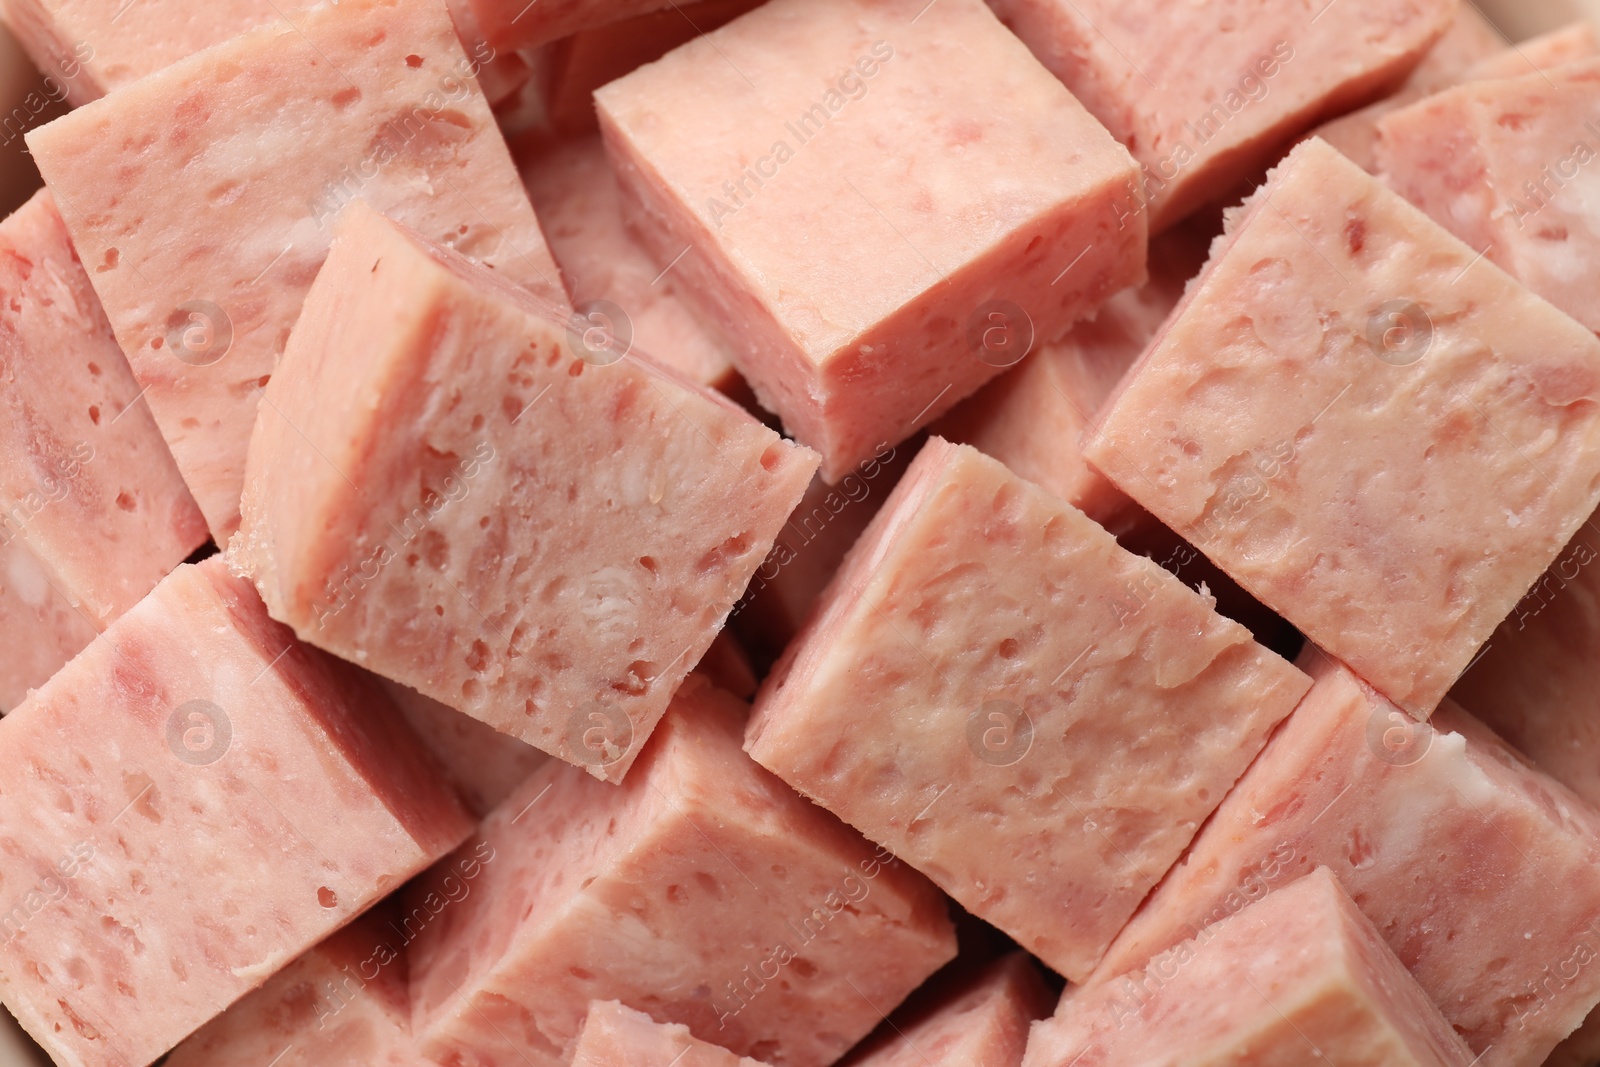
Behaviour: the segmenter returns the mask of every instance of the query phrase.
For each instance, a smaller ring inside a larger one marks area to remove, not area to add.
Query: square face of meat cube
[[[1204,933],[1260,897],[1321,865],[1329,868],[1479,1059],[1478,1067],[1539,1063],[1600,999],[1600,839],[1600,819],[1586,803],[1525,761],[1478,721],[1447,700],[1429,724],[1418,723],[1320,650],[1311,647],[1300,659],[1317,681],[1195,840],[1191,848],[1120,935],[1089,984],[1115,981],[1133,998],[1139,992],[1123,978],[1168,949]]]
[[[553,1067],[569,1062],[591,1001],[612,999],[661,1021],[686,1025],[695,1037],[779,1067],[828,1067],[878,1024],[892,1008],[956,953],[945,899],[923,878],[761,769],[738,748],[746,706],[695,675],[685,682],[632,774],[619,786],[600,782],[553,761],[501,805],[460,853],[482,861],[472,892],[431,919],[414,908],[420,930],[411,952],[415,1033],[423,1053],[437,1061]]]
[[[1054,1018],[1039,1027],[1030,1041],[1024,1067],[1100,1067],[1136,1063],[1144,1067],[1232,1067],[1239,1064],[1382,1064],[1409,1067],[1470,1067],[1474,1056],[1326,867],[1273,892],[1118,981],[1069,990]]]
[[[28,1031],[60,1064],[142,1067],[361,911],[462,842],[473,823],[424,750],[372,682],[345,665],[301,644],[270,619],[248,583],[230,576],[221,556],[180,568],[0,723],[0,759],[14,771],[0,786],[0,834],[8,853],[0,894],[0,997]]]
[[[1131,210],[1148,209],[1151,230],[1159,231],[1208,202],[1223,199],[1270,162],[1288,140],[1326,118],[1348,111],[1395,87],[1447,29],[1456,10],[1456,0],[1340,0],[1331,4],[1283,3],[1273,0],[1210,0],[1204,3],[1172,3],[1167,0],[992,0],[996,12],[1138,160],[1143,174],[1130,192]]]
[[[999,927],[1071,980],[1081,980],[1311,682],[1153,561],[1126,552],[1092,520],[973,449],[932,438],[857,544],[759,696],[746,744],[758,762],[926,874],[973,913]]]
[[[727,400],[616,346],[603,332],[581,331],[554,308],[461,257],[432,246],[360,203],[351,206],[270,386],[250,448],[243,525],[229,552],[255,579],[271,612],[309,641],[612,780],[624,775],[681,681],[709,646],[817,468],[815,455],[784,440]]]
[[[977,0],[776,0],[604,87],[596,95],[603,130],[641,238],[732,342],[735,362],[760,398],[798,439],[824,453],[823,477],[833,483],[885,442],[895,444],[1024,355],[1032,341],[1053,341],[1115,291],[1142,280],[1146,234],[1142,215],[1116,210],[1134,171],[1131,158]]]
[[[62,208],[69,229],[152,411],[219,545],[235,531],[249,434],[260,393],[273,372],[329,244],[339,208],[357,197],[522,284],[563,299],[560,282],[518,174],[473,75],[478,67],[462,51],[443,0],[341,0],[289,21],[274,22],[175,64],[28,134],[28,145]]]
[[[1475,82],[1426,99],[1387,117],[1380,126],[1378,165],[1394,189],[1533,290],[1594,331],[1600,331],[1600,295],[1595,282],[1600,259],[1600,59],[1510,79]]]
[[[0,224],[0,369],[0,555],[0,637],[7,649],[0,661],[0,711],[19,704],[28,688],[40,686],[99,630],[130,608],[207,539],[206,526],[147,408],[49,192],[41,191]]]
[[[1100,415],[1084,449],[1090,461],[1256,596],[1414,715],[1424,718],[1600,499],[1600,339],[1490,264],[1329,146],[1313,138],[1295,149],[1231,224],[1202,276]]]

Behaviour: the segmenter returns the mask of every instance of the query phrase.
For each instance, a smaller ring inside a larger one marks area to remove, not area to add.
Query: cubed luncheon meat
[[[1340,0],[1326,5],[1268,0],[1214,0],[1208,3],[1172,3],[1167,0],[990,0],[997,13],[1137,159],[1143,174],[1131,190],[1129,210],[1148,215],[1151,232],[1161,231],[1208,202],[1221,199],[1272,162],[1285,143],[1322,120],[1360,106],[1398,86],[1449,28],[1457,0]]]
[[[148,411],[50,194],[41,190],[0,225],[0,393],[0,642],[0,713],[13,707],[122,613],[128,610],[207,539],[206,526]]]
[[[1308,679],[1153,561],[1126,552],[1094,521],[975,450],[932,437],[849,556],[758,696],[745,745],[755,760],[934,880],[969,911],[998,927],[1069,979],[1080,981],[1309,686]]]
[[[386,907],[380,906],[324,940],[181,1043],[164,1062],[163,1067],[431,1067],[411,1042],[406,960]]]
[[[1048,1015],[1053,997],[1031,957],[1015,951],[940,992],[911,1018],[894,1024],[880,1038],[863,1045],[849,1060],[850,1067],[1020,1067],[1032,1023]]]
[[[1591,330],[1600,332],[1600,294],[1595,283],[1600,249],[1600,59],[1507,79],[1476,82],[1433,96],[1387,117],[1379,126],[1378,166],[1391,186],[1472,247]]]
[[[597,130],[593,91],[703,34],[713,30],[760,5],[765,0],[697,0],[693,2],[663,4],[660,9],[586,29],[549,44],[544,52],[542,95],[548,120],[557,132],[567,135],[579,135]]]
[[[142,1067],[401,883],[459,845],[471,833],[472,821],[419,743],[375,685],[272,622],[252,589],[215,558],[179,568],[0,724],[0,836],[8,860],[0,885],[0,999],[61,1067]]]
[[[638,355],[624,355],[604,331],[583,329],[525,290],[421,238],[358,202],[347,208],[328,261],[318,277],[264,400],[250,448],[243,525],[229,552],[255,580],[273,615],[307,640],[607,778],[622,778],[682,679],[706,651],[817,467],[815,455],[780,438],[741,409]]]
[[[615,1001],[598,1001],[591,1005],[570,1067],[767,1067],[755,1060],[738,1056],[716,1045],[695,1038],[683,1024],[663,1024],[640,1012],[634,1011]]]
[[[1396,109],[1462,81],[1474,65],[1502,53],[1515,55],[1499,32],[1472,3],[1461,3],[1447,31],[1428,51],[1398,90],[1378,101],[1321,124],[1312,133],[1326,141],[1370,173],[1377,171],[1374,156],[1378,120]]]
[[[1119,982],[1069,990],[1054,1018],[1034,1029],[1024,1067],[1111,1067],[1136,1063],[1144,1067],[1297,1067],[1314,1062],[1352,1067],[1472,1067],[1474,1056],[1325,866],[1273,892],[1163,954]]]
[[[1054,493],[1106,527],[1119,531],[1139,521],[1143,514],[1118,488],[1082,459],[1080,435],[1178,303],[1186,284],[1204,266],[1208,241],[1191,227],[1170,230],[1153,241],[1149,253],[1149,282],[1110,297],[1092,321],[1081,323],[1059,342],[1040,346],[1018,365],[958,405],[931,429],[951,441],[968,444],[1006,464],[1014,473]]]
[[[591,314],[631,342],[696,382],[732,394],[742,385],[731,364],[726,343],[704,326],[680,294],[678,282],[671,272],[662,273],[625,227],[618,184],[597,135],[575,139],[538,154],[522,166],[522,173],[551,250],[580,314]]]
[[[1522,41],[1482,59],[1471,67],[1459,81],[1472,82],[1520,77],[1600,57],[1600,37],[1594,24],[1586,20],[1581,20],[1536,37]],[[1439,90],[1450,87],[1440,85]]]
[[[956,954],[945,900],[925,879],[794,793],[739,751],[744,705],[695,676],[686,681],[634,771],[621,786],[607,785],[553,761],[485,820],[481,836],[494,857],[469,896],[442,912],[412,945],[412,988],[417,1036],[425,1053],[441,1062],[486,1067],[543,1067],[567,1062],[591,1000],[616,1000],[658,1020],[685,1024],[697,1038],[780,1067],[823,1067],[834,1062],[921,982]]]
[[[1088,460],[1261,600],[1415,716],[1427,716],[1497,626],[1600,501],[1600,339],[1509,277],[1322,141],[1300,143],[1231,222],[1206,269],[1101,414],[1085,443]]]
[[[84,104],[204,49],[264,25],[297,26],[318,0],[85,0],[0,0],[0,12],[42,72],[55,77],[70,104]],[[464,46],[474,59],[471,71],[483,81],[492,102],[509,95],[529,74],[525,63],[513,54],[500,56],[477,35],[465,0],[450,0]],[[129,9],[135,1],[139,9],[130,16]]]
[[[1541,768],[1592,803],[1600,804],[1600,668],[1600,525],[1593,515],[1552,565],[1522,598],[1449,694]]]
[[[1312,690],[1217,811],[1189,850],[1118,938],[1091,984],[1107,982],[1132,993],[1127,974],[1317,865],[1329,868],[1485,1067],[1537,1064],[1600,1000],[1600,920],[1600,816],[1566,788],[1530,766],[1478,721],[1448,701],[1427,725],[1419,723],[1313,646],[1301,659],[1317,679]]]
[[[59,202],[76,245],[167,442],[220,546],[236,528],[245,457],[254,411],[326,252],[340,207],[357,198],[556,300],[565,296],[524,189],[440,0],[344,0],[309,11],[295,26],[271,24],[190,57],[27,134],[27,143]]]
[[[1116,210],[1136,172],[1130,156],[977,0],[775,0],[600,89],[595,100],[632,223],[661,269],[670,270],[732,345],[732,358],[759,398],[799,440],[824,453],[824,479],[835,484],[885,442],[894,446],[1022,356],[1025,336],[1053,342],[1117,290],[1144,281],[1144,216]],[[996,314],[1015,341],[988,348]]]

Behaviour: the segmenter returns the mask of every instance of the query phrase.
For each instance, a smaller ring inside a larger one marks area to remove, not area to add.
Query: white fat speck
[[[1522,519],[1509,509],[1502,508],[1503,513],[1505,514],[1508,526],[1512,528],[1521,527]]]
[[[19,594],[25,602],[34,607],[43,606],[48,600],[51,590],[48,580],[38,562],[28,550],[19,544],[16,549],[5,553],[5,584]]]

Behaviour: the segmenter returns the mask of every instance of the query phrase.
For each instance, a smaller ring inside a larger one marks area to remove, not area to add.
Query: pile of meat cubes
[[[1600,39],[1583,24],[1511,47],[1467,2],[1399,0],[4,0],[5,17],[62,105],[10,116],[46,184],[0,227],[0,1000],[61,1067],[1247,1067],[1571,1067],[1599,1056],[1600,884]]]

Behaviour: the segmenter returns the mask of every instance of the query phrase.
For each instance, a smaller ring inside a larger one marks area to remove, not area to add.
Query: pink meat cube
[[[1119,293],[1102,306],[1094,320],[1077,325],[1062,341],[1046,346],[957,406],[933,427],[933,432],[955,442],[969,444],[1006,464],[1014,473],[1054,493],[1106,527],[1120,531],[1143,515],[1130,499],[1081,458],[1081,433],[1177,304],[1187,283],[1204,265],[1208,242],[1187,226],[1160,236],[1151,244],[1147,285]]]
[[[1274,160],[1283,146],[1304,130],[1384,94],[1407,76],[1450,25],[1456,0],[1340,0],[1314,12],[1308,5],[1239,0],[1173,4],[1167,0],[990,0],[999,15],[1135,157],[1142,168],[1142,182],[1129,187],[1126,210],[1148,213],[1151,232],[1159,232],[1208,202],[1218,200]]]
[[[245,456],[254,411],[327,250],[338,209],[358,196],[417,230],[557,299],[561,287],[524,189],[440,0],[342,0],[307,13],[294,28],[270,25],[190,57],[27,135],[28,145],[66,214],[67,225],[167,441],[219,544],[236,530]]]
[[[1024,1067],[1105,1067],[1136,1063],[1144,1067],[1265,1067],[1317,1063],[1382,1067],[1471,1067],[1474,1056],[1327,868],[1320,867],[1291,885],[1274,891],[1115,982],[1069,991],[1055,1017],[1034,1030]]]
[[[297,26],[319,0],[140,0],[135,17],[128,17],[129,0],[0,0],[0,11],[42,71],[57,73],[66,98],[74,105],[84,104],[204,49],[264,25]],[[465,0],[450,0],[462,40],[473,57],[475,74],[519,72],[525,80],[528,68],[514,55],[499,58],[478,36],[470,36],[470,13]],[[517,86],[514,77],[501,79],[501,92],[506,95]]]
[[[622,778],[682,679],[706,651],[816,469],[816,456],[785,441],[734,404],[641,358],[626,358],[605,334],[580,330],[553,307],[357,203],[349,208],[266,396],[250,449],[243,527],[229,551],[257,583],[273,615],[305,639],[606,778]],[[617,728],[597,750],[585,744],[595,715]]]
[[[1600,258],[1600,120],[1600,59],[1512,79],[1472,83],[1434,96],[1391,115],[1381,122],[1377,155],[1380,169],[1392,187],[1468,244],[1593,331],[1600,331],[1600,294],[1593,281]]]
[[[922,441],[915,439],[894,446],[884,441],[875,455],[865,460],[832,487],[818,476],[812,481],[730,615],[729,622],[764,666],[777,660],[805,622],[813,603],[826,587],[846,555],[902,477]]]
[[[411,952],[416,1034],[424,1052],[441,1062],[479,1067],[542,1067],[567,1063],[591,1000],[614,999],[657,1020],[685,1024],[698,1038],[781,1067],[823,1067],[834,1062],[956,950],[944,900],[930,884],[762,770],[738,749],[745,705],[693,675],[683,686],[634,773],[620,786],[608,786],[557,762],[541,770],[483,823],[483,847],[492,858],[472,892],[422,931]]]
[[[387,911],[381,906],[323,941],[184,1041],[164,1062],[164,1067],[432,1067],[411,1042],[406,958],[393,944],[399,940],[387,923]]]
[[[1231,222],[1208,267],[1097,420],[1084,450],[1088,460],[1256,596],[1414,715],[1425,716],[1600,499],[1600,340],[1473,252],[1325,143],[1314,139],[1300,144]]]
[[[732,342],[732,358],[759,398],[798,439],[824,453],[823,478],[834,484],[885,442],[897,444],[1022,356],[1026,336],[1052,342],[1116,291],[1143,280],[1146,235],[1142,215],[1124,218],[1117,202],[1136,172],[1128,154],[977,0],[775,0],[600,89],[595,98],[631,220],[661,269],[677,274],[703,314]]]
[[[745,745],[757,762],[924,873],[962,904],[1074,981],[1086,977],[1124,924],[1311,683],[1291,665],[1254,643],[1245,628],[1214,613],[1211,603],[1148,559],[1130,554],[1092,520],[973,449],[932,437],[843,565],[801,633],[762,687]]]
[[[1472,3],[1461,3],[1449,28],[1429,50],[1396,92],[1385,98],[1318,126],[1312,133],[1325,140],[1370,173],[1376,173],[1375,150],[1378,122],[1392,111],[1465,80],[1474,65],[1500,54],[1515,55],[1499,32]]]
[[[716,1045],[696,1039],[683,1024],[662,1024],[615,1001],[597,1001],[590,1007],[572,1062],[572,1067],[725,1067],[767,1067],[755,1060],[740,1057]]]
[[[556,130],[569,135],[593,132],[598,128],[592,95],[600,87],[759,6],[763,0],[699,0],[670,6],[578,32],[552,44],[545,51],[543,97],[549,120]]]
[[[1092,983],[1115,980],[1244,907],[1249,901],[1319,865],[1329,867],[1441,1011],[1479,1056],[1479,1067],[1538,1063],[1600,999],[1600,927],[1600,816],[1563,786],[1534,769],[1475,719],[1447,700],[1429,724],[1419,724],[1314,647],[1302,658],[1317,678],[1316,685],[1199,834],[1184,861],[1174,868],[1113,945]]]
[[[923,1007],[914,1019],[894,1025],[887,1037],[851,1059],[852,1067],[1020,1067],[1032,1023],[1049,1014],[1052,996],[1035,965],[1025,953],[1015,952],[985,968]]]
[[[612,330],[696,382],[734,395],[742,384],[729,359],[727,345],[704,326],[686,304],[671,273],[663,274],[625,228],[616,179],[597,135],[574,140],[535,157],[522,171],[531,198],[544,223],[544,232],[578,310],[609,321]]]
[[[1522,598],[1451,692],[1451,697],[1486,723],[1542,769],[1591,802],[1600,806],[1600,690],[1595,686],[1596,663],[1600,661],[1600,528],[1592,516],[1556,561]]]
[[[0,225],[0,345],[0,554],[0,632],[7,649],[0,661],[0,712],[15,706],[106,626],[130,608],[207,539],[206,525],[182,480],[140,394],[50,195],[42,190]]]
[[[549,759],[547,754],[464,713],[425,696],[406,686],[382,678],[378,680],[409,725],[437,760],[449,780],[477,817],[484,817]]]
[[[0,786],[0,835],[7,856],[0,915],[0,997],[61,1067],[142,1067],[392,889],[464,841],[473,825],[458,800],[379,690],[348,667],[298,643],[269,617],[249,584],[230,576],[220,556],[196,566],[183,565],[0,724],[0,764],[13,769]]]

